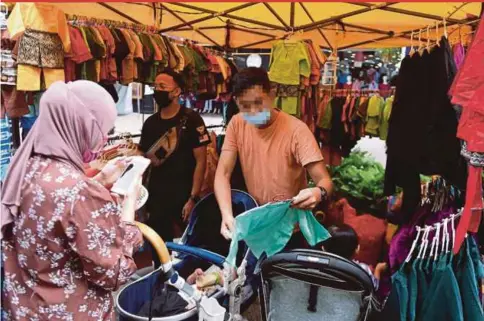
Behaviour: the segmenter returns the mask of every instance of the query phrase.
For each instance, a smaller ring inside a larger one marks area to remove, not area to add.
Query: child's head
[[[338,226],[332,226],[327,229],[331,236],[332,237],[323,242],[323,247],[325,251],[338,255],[347,259],[352,259],[357,253],[359,246],[358,237],[354,229],[348,225],[344,224]]]

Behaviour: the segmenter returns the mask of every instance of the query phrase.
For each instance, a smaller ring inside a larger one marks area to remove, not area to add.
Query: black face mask
[[[166,108],[167,107],[172,103],[173,99],[170,99],[168,91],[155,91],[154,93],[154,97],[156,102],[160,109]]]

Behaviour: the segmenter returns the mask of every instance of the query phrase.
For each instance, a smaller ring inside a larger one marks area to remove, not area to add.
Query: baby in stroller
[[[382,274],[387,268],[387,264],[383,262],[377,264],[373,271],[367,264],[354,260],[354,257],[358,254],[359,248],[359,241],[355,230],[351,226],[344,224],[337,226],[332,226],[327,229],[331,236],[331,237],[322,243],[322,250],[332,253],[349,260],[352,260],[368,273],[372,279],[375,290],[378,290],[379,286],[379,281]]]

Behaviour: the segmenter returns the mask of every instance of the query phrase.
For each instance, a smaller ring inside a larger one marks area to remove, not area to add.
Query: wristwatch
[[[190,201],[191,199],[195,204],[199,202],[200,201],[200,197],[195,195],[191,195],[190,197]]]
[[[323,187],[319,186],[316,186],[320,189],[321,195],[321,202],[327,201],[328,199],[328,194],[327,190]]]

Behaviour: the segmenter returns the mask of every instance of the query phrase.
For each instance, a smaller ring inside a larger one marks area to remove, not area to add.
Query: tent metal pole
[[[352,48],[359,46],[377,42],[385,40],[392,38],[407,38],[408,40],[408,35],[412,33],[417,31],[418,33],[418,29],[416,30],[415,29],[411,30],[405,31],[382,37],[371,40],[361,42],[344,46],[338,49],[342,50]],[[457,20],[460,22],[452,22],[447,24],[447,28],[453,25],[462,25],[471,24],[471,25],[475,24],[479,22],[479,20],[473,20],[461,21]],[[421,39],[422,42],[427,41],[427,39]]]
[[[340,20],[357,15],[371,11],[387,7],[391,5],[396,4],[396,2],[389,2],[377,5],[373,5],[370,7],[366,7],[362,9],[335,16],[308,24],[300,26],[294,29],[297,31],[301,30],[305,32],[312,30],[336,23],[339,19]]]
[[[290,28],[289,26],[280,16],[272,7],[269,3],[263,2],[263,4],[272,14],[286,29],[287,30],[291,29]]]
[[[217,16],[216,12],[208,12],[202,8],[196,8],[196,10],[198,10],[204,13],[209,13],[210,15],[193,20],[189,21],[185,21],[184,23],[178,25],[172,26],[163,30],[162,31],[162,32],[166,32],[175,30],[180,28],[183,27],[196,24],[204,21],[209,20]],[[224,12],[228,13],[246,8],[254,5],[257,3],[246,3],[241,5],[240,5],[230,9]],[[172,5],[177,3],[169,3],[172,4]]]
[[[295,4],[296,3],[292,2],[290,4],[290,25],[291,29],[293,29],[295,25]]]
[[[259,41],[252,43],[246,44],[242,46],[240,46],[234,49],[242,49],[258,45],[268,43],[266,42],[270,42],[276,39],[277,38],[269,38],[271,39],[267,39]]]
[[[417,17],[434,20],[441,20],[444,18],[443,17],[435,15],[424,13],[409,10],[391,7],[383,7],[378,9],[380,10],[397,13]],[[375,5],[370,3],[360,2],[355,2],[351,4],[362,6],[368,8],[369,8]],[[465,22],[460,20],[450,18],[445,20],[449,21],[447,22],[454,23],[460,23]]]
[[[143,25],[143,24],[130,16],[122,12],[106,3],[102,2],[96,2],[100,5],[115,13],[128,20],[134,23],[138,24]]]
[[[235,26],[232,23],[231,25],[231,29],[233,30],[242,31],[240,32],[245,32],[262,36],[270,37],[274,39],[278,37],[277,36],[266,33],[256,30],[246,29]]]
[[[190,26],[191,28],[200,35],[208,40],[221,50],[223,51],[223,47],[219,45],[219,44],[204,33],[191,25]],[[163,4],[160,6],[182,22],[186,23],[186,21],[176,13],[170,9],[168,8]]]
[[[277,30],[285,31],[284,27],[279,26],[267,23],[230,14],[229,12],[237,11],[247,7],[259,4],[260,3],[247,3],[243,5],[243,8],[239,8],[242,6],[232,8],[222,12],[211,10],[204,8],[200,8],[187,3],[173,2],[169,5],[177,6],[193,10],[197,10],[201,12],[210,14],[210,16],[204,17],[204,21],[210,19],[214,17],[221,16],[234,20],[242,21],[244,22],[261,26]],[[171,32],[172,27],[167,29]]]
[[[308,17],[312,22],[316,22],[315,21],[312,16],[307,9],[303,2],[299,2],[299,4]],[[324,33],[321,29],[321,28],[316,29],[318,30],[320,34],[331,50],[332,52],[333,48],[327,37],[326,37]]]

